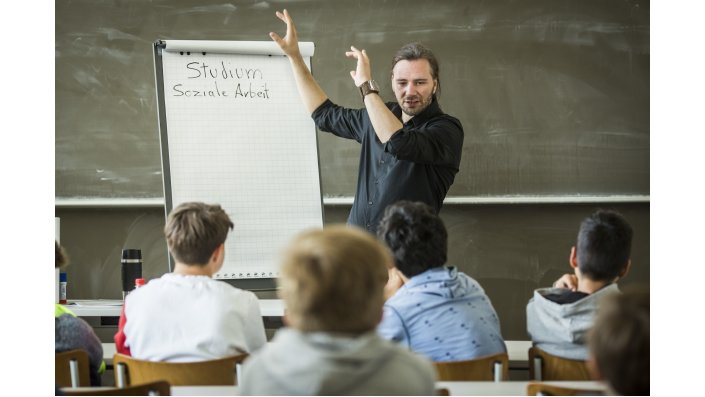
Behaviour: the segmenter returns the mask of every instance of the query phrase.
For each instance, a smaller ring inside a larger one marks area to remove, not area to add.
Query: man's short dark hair
[[[615,211],[607,210],[599,210],[582,221],[578,235],[576,248],[578,265],[582,274],[593,280],[600,281],[612,281],[627,265],[630,259],[631,245],[633,232],[632,228],[622,215]]]
[[[431,207],[421,202],[400,201],[387,207],[377,230],[377,235],[390,249],[394,257],[396,266],[405,276],[409,278],[422,273],[429,269],[444,265],[447,260],[447,231],[442,220],[435,213]]]
[[[394,67],[399,61],[404,60],[411,61],[421,59],[425,59],[430,63],[432,77],[437,81],[437,87],[435,96],[440,97],[441,88],[439,72],[439,64],[435,56],[432,51],[423,45],[415,42],[407,44],[400,48],[394,56],[392,62],[392,75]]]

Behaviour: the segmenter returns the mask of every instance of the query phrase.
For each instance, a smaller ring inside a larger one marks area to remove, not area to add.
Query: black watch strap
[[[368,80],[360,85],[359,87],[361,96],[362,96],[364,102],[364,97],[369,94],[372,93],[379,93],[379,87],[377,83],[373,80]]]

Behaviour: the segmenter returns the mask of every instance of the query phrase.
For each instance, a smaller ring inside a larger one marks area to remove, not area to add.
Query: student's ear
[[[628,273],[630,269],[631,265],[631,259],[629,259],[627,263],[618,275],[618,280],[624,278]]]
[[[578,268],[577,257],[577,250],[575,246],[572,246],[569,259],[570,266],[574,269]]]
[[[216,248],[211,256],[210,261],[213,262],[218,263],[224,260],[224,243],[222,243]]]

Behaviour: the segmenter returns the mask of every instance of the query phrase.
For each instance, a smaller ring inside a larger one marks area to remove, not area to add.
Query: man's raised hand
[[[359,87],[361,85],[365,82],[371,80],[371,69],[369,59],[365,50],[359,50],[353,46],[351,46],[351,51],[346,51],[346,56],[357,59],[357,65],[355,71],[350,71],[350,74],[354,81],[355,85]]]
[[[285,54],[290,57],[296,57],[300,56],[300,52],[298,44],[298,39],[295,27],[292,19],[287,10],[285,8],[283,12],[276,11],[276,16],[281,20],[286,23],[287,26],[285,38],[281,38],[276,32],[270,32],[269,34],[272,40],[277,43]]]

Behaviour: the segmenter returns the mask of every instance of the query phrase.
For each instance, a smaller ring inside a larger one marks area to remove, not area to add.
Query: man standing
[[[365,51],[352,47],[345,55],[357,60],[356,70],[350,72],[355,84],[359,88],[365,107],[360,109],[345,109],[331,102],[310,73],[299,51],[297,34],[291,15],[286,10],[275,14],[288,25],[285,38],[271,31],[270,36],[280,47],[290,60],[298,90],[307,109],[311,114],[318,128],[343,138],[354,139],[362,145],[356,193],[348,223],[359,226],[374,234],[386,207],[400,200],[421,201],[431,206],[437,214],[440,210],[445,196],[459,170],[464,134],[460,121],[441,112],[436,96],[440,88],[438,63],[431,51],[417,43],[408,44],[400,49],[393,59],[392,85],[398,103],[385,103],[379,95],[379,87],[372,77],[369,59]]]

